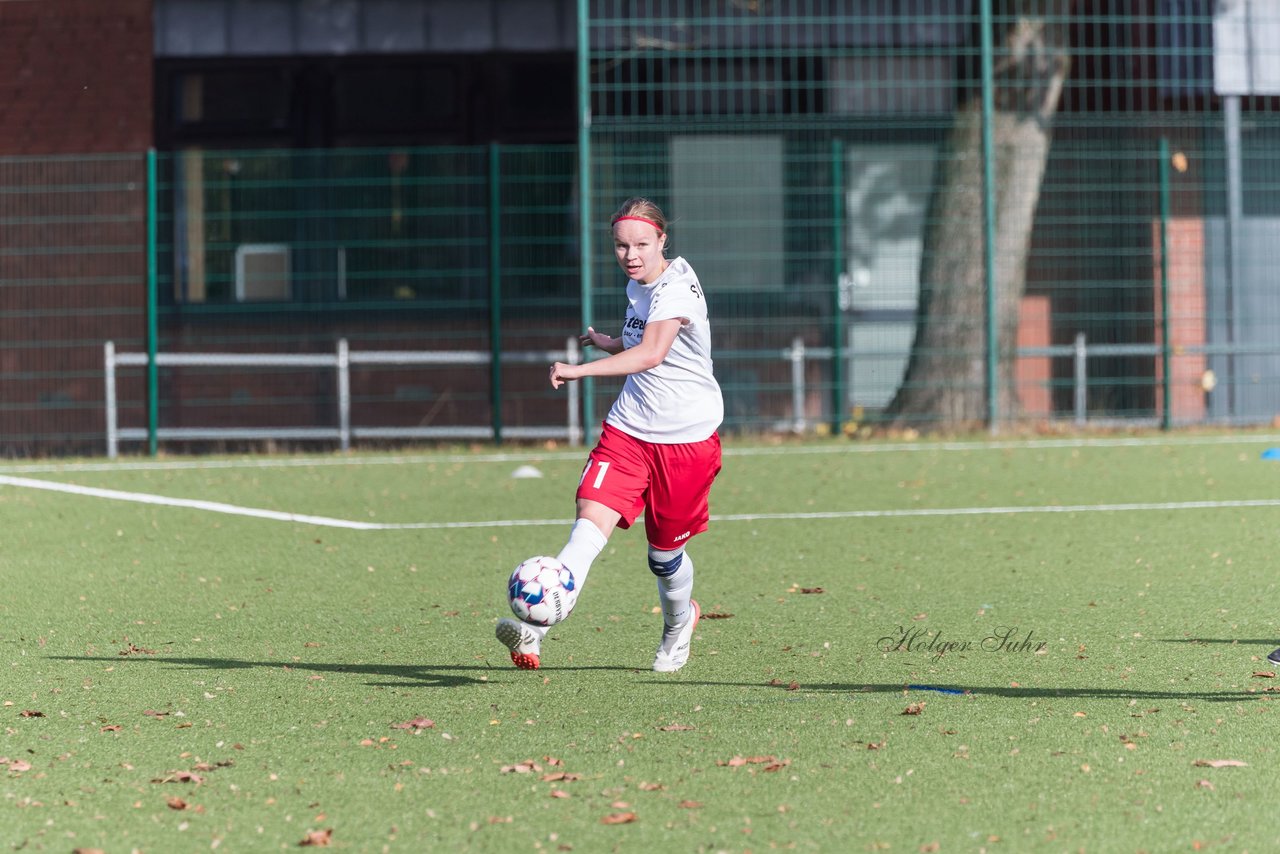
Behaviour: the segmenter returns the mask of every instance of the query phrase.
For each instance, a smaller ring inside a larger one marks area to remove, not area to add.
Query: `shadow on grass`
[[[937,694],[979,697],[988,696],[1015,699],[1042,699],[1063,698],[1180,701],[1232,702],[1263,699],[1267,694],[1243,690],[1203,691],[1170,691],[1117,688],[1016,687],[967,685],[948,683],[792,683],[790,685],[744,682],[681,681],[664,683],[672,685],[704,687],[747,687],[766,688],[794,697],[815,693],[857,694],[864,693],[894,693],[908,695]]]
[[[481,662],[473,665],[408,665],[352,663],[320,663],[297,661],[268,661],[196,657],[143,656],[48,656],[52,660],[87,662],[125,662],[131,664],[164,664],[183,669],[231,670],[258,668],[294,671],[305,673],[330,673],[375,676],[400,680],[393,682],[368,682],[364,684],[376,687],[428,687],[451,688],[486,684],[490,680],[466,674],[493,672],[515,674],[520,673],[504,661],[499,666]],[[542,668],[547,671],[624,670],[635,669],[619,666]]]

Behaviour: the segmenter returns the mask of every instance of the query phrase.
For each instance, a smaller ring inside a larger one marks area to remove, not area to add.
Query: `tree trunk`
[[[886,413],[891,424],[926,429],[952,429],[984,423],[987,418],[985,239],[983,217],[982,99],[978,90],[958,109],[942,163],[925,234],[916,334],[904,379]],[[1017,413],[1014,367],[1019,308],[1023,294],[1032,227],[1051,140],[1050,126],[1070,64],[1068,21],[1071,0],[1005,0],[996,4],[998,18],[1009,23],[997,34],[993,127],[996,226],[995,239],[995,275],[998,352],[997,378],[998,412],[1005,417]]]

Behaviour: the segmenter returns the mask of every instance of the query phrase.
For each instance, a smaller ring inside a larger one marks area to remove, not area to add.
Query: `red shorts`
[[[645,517],[645,527],[648,543],[656,549],[673,550],[682,547],[689,538],[708,529],[710,488],[721,467],[721,443],[716,433],[699,443],[664,444],[642,441],[605,423],[597,446],[591,451],[576,494],[577,498],[599,502],[620,514],[619,526],[628,529],[643,510]]]

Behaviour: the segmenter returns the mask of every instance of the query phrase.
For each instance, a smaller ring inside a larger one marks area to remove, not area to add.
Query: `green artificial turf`
[[[496,522],[473,527],[355,530],[0,485],[5,592],[0,597],[0,846],[0,850],[142,852],[294,850],[309,841],[348,851],[768,851],[1272,851],[1280,846],[1268,799],[1279,779],[1267,652],[1280,643],[1274,564],[1279,506],[1224,506],[1224,502],[1280,499],[1280,463],[1259,458],[1275,437],[1244,434],[1093,441],[762,445],[729,441],[710,531],[692,540],[703,612],[689,666],[675,675],[649,671],[660,623],[641,530],[618,531],[597,563],[575,614],[544,643],[542,671],[516,672],[493,635],[509,570],[525,556],[557,552],[566,535],[583,452],[466,450],[406,454],[3,466],[0,475],[379,524]],[[511,478],[520,465],[537,466],[543,478]]]

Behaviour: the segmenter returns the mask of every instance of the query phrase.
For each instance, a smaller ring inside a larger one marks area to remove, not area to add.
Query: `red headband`
[[[638,216],[621,216],[614,219],[612,224],[615,225],[619,222],[629,220],[639,221],[650,225],[656,229],[659,233],[663,232],[662,227],[652,220]]]

